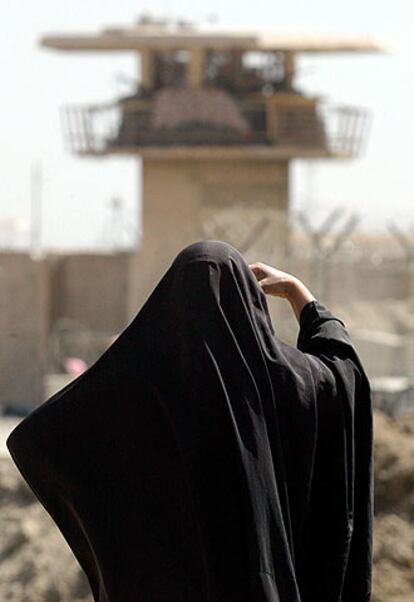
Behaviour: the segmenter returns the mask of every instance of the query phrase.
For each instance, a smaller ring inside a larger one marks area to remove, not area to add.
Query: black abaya
[[[242,255],[230,245],[217,241],[200,241],[181,250],[140,311],[118,338],[89,369],[30,413],[11,433],[6,444],[19,470],[59,528],[88,577],[96,602],[367,602],[371,596],[373,484],[372,477],[372,407],[369,381],[343,322],[317,300],[309,302],[301,312],[297,348],[282,341],[272,327],[265,296]]]

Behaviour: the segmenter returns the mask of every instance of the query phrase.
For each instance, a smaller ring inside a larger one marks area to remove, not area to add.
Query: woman
[[[89,369],[33,411],[11,433],[6,443],[21,473],[58,526],[89,579],[95,602],[364,602],[370,599],[372,548],[372,412],[369,382],[343,322],[322,305],[296,277],[261,264],[248,265],[236,248],[219,241],[201,241],[188,246],[179,253],[138,314],[105,353]],[[300,324],[296,348],[282,341],[271,324],[265,293],[287,298]]]

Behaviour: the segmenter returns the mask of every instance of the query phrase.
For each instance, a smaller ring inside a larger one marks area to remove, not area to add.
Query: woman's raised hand
[[[280,270],[260,262],[256,262],[249,265],[259,284],[264,293],[274,296],[286,298],[290,303],[299,323],[300,320],[300,313],[305,305],[316,298],[303,283],[303,282],[292,274]]]
[[[293,275],[260,262],[257,262],[249,265],[264,293],[274,296],[288,298],[292,284]]]

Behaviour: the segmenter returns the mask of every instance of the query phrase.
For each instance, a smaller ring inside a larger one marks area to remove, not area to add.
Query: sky
[[[140,169],[136,158],[85,159],[73,156],[64,148],[59,115],[60,108],[67,104],[97,103],[110,101],[130,91],[121,78],[136,75],[137,61],[133,53],[66,53],[40,48],[39,37],[47,33],[95,32],[110,26],[129,26],[144,12],[160,16],[188,18],[205,27],[211,15],[215,15],[218,27],[298,34],[370,34],[388,44],[393,51],[388,54],[355,55],[349,54],[299,57],[296,85],[310,94],[320,94],[335,103],[346,103],[370,109],[372,122],[363,157],[350,161],[293,161],[291,182],[291,212],[305,209],[316,228],[334,208],[345,208],[344,217],[356,213],[360,218],[360,230],[385,230],[392,221],[407,231],[414,226],[414,203],[412,142],[414,135],[414,67],[413,4],[407,0],[349,0],[341,3],[323,0],[281,2],[257,0],[253,3],[210,0],[209,4],[187,0],[146,2],[91,0],[44,0],[40,3],[29,0],[3,3],[0,25],[0,61],[3,83],[0,98],[0,248],[12,239],[15,244],[27,244],[31,219],[31,191],[36,190],[31,173],[41,170],[42,198],[40,244],[43,249],[92,249],[111,245],[114,237],[126,245],[138,239],[140,230]],[[111,205],[113,198],[122,200],[124,223],[115,228]]]

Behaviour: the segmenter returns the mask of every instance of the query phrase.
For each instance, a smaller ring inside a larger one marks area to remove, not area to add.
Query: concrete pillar
[[[140,80],[142,85],[146,88],[152,88],[154,80],[154,52],[150,49],[140,49],[141,71],[141,75]]]
[[[247,158],[238,160],[212,159],[143,159],[143,238],[141,248],[131,262],[129,312],[132,317],[142,305],[178,252],[186,245],[201,239],[218,239],[231,243],[243,253],[248,261],[260,260],[275,265],[280,265],[285,254],[288,235],[287,220],[288,198],[288,162]]]
[[[201,47],[195,47],[191,49],[191,56],[187,66],[188,72],[188,84],[192,87],[197,88],[201,88],[203,84],[203,72],[205,56],[205,49]]]

